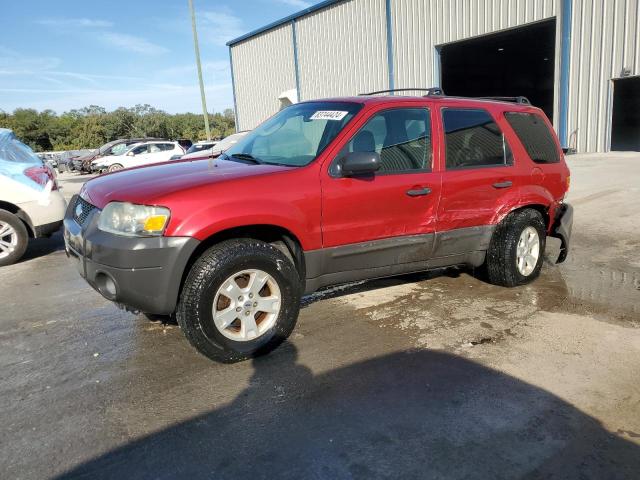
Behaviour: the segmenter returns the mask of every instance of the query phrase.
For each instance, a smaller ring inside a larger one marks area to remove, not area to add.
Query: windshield
[[[118,140],[117,140],[106,143],[99,148],[99,153],[100,155],[104,155],[111,147],[117,143],[118,143]]]
[[[346,102],[309,102],[287,107],[252,131],[225,152],[227,157],[243,159],[250,158],[258,163],[273,164],[292,166],[305,166],[313,161],[347,124],[362,107],[362,104]]]
[[[42,164],[42,160],[27,146],[18,140],[10,130],[4,129],[0,129],[0,161],[5,161],[26,164]]]
[[[113,155],[120,155],[126,152],[129,147],[126,143],[122,143],[117,145],[112,148],[110,154]]]

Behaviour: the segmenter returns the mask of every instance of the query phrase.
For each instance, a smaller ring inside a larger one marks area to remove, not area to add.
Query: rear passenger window
[[[514,162],[512,154],[503,134],[491,115],[487,111],[479,109],[461,109],[445,108],[442,113],[445,132],[446,156],[446,170],[510,165]]]
[[[386,110],[377,114],[368,121],[346,146],[342,153],[361,151],[362,152],[376,152],[380,154],[381,162],[381,167],[378,173],[385,174],[417,171],[426,172],[431,171],[432,153],[430,115],[429,110],[424,108]]]
[[[525,148],[530,158],[537,163],[558,163],[560,158],[557,147],[552,134],[547,125],[541,117],[532,113],[506,112],[505,116],[508,122],[514,130]]]

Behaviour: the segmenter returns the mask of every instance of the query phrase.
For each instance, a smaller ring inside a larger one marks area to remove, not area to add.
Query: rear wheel
[[[13,214],[4,210],[0,210],[0,266],[10,265],[16,262],[23,256],[28,244],[28,233],[25,226],[19,218]]]
[[[117,163],[110,165],[108,168],[108,172],[114,172],[123,169],[123,165]]]
[[[546,226],[541,213],[533,209],[523,209],[509,214],[496,228],[487,253],[486,268],[488,278],[491,283],[502,286],[512,287],[529,283],[539,276],[542,265],[546,242]]]
[[[223,242],[207,250],[194,264],[186,279],[177,310],[177,320],[190,343],[204,355],[214,360],[225,362],[234,362],[269,352],[275,348],[290,335],[297,321],[301,292],[298,274],[292,262],[276,247],[261,241],[250,239],[236,239]]]

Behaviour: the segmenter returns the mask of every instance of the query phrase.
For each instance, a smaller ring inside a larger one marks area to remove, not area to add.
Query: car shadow
[[[298,362],[296,348],[289,342],[273,354],[253,360],[254,371],[246,389],[227,405],[126,444],[63,474],[60,478],[183,478],[250,479],[435,478],[608,478],[636,478],[640,467],[640,447],[607,431],[597,421],[556,396],[540,388],[458,356],[436,351],[402,351],[316,374]]]
[[[58,251],[64,251],[64,239],[62,231],[61,229],[47,238],[38,238],[34,239],[30,237],[26,252],[17,263],[21,263],[45,256]]]

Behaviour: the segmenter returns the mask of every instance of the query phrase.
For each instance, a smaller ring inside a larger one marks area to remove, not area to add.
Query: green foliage
[[[33,109],[16,109],[12,114],[0,110],[0,128],[11,128],[17,137],[36,151],[65,150],[87,148],[97,148],[106,142],[120,138],[135,137],[158,137],[176,140],[182,138],[190,139],[194,141],[207,139],[202,115],[190,113],[176,114],[172,115],[146,104],[128,108],[121,107],[110,112],[99,106],[93,105],[56,115],[51,109],[40,112]],[[236,131],[233,111],[229,108],[223,112],[209,115],[212,139],[222,138]]]

